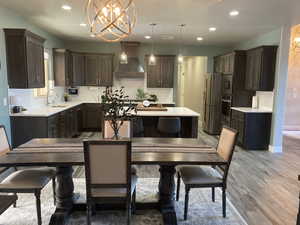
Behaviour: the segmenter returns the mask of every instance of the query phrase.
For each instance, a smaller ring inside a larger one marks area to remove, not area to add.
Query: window
[[[47,95],[48,90],[49,86],[49,79],[50,63],[50,59],[49,54],[46,50],[44,53],[44,59],[45,75],[45,86],[44,88],[40,88],[34,89],[34,96],[37,97],[46,97]]]

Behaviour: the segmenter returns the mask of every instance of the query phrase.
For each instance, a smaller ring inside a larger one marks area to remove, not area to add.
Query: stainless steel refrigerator
[[[222,105],[221,101],[222,97],[222,75],[219,73],[215,73],[211,74],[206,74],[205,77],[205,85],[203,97],[204,98],[203,105],[204,103],[203,122],[203,130],[208,133],[210,134],[214,134],[215,135],[220,134],[221,126],[221,110]]]

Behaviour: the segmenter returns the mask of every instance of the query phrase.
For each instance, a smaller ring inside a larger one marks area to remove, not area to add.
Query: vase
[[[117,121],[117,126],[115,126],[118,129],[115,129],[110,120],[105,120],[104,123],[103,136],[104,138],[115,139],[126,138],[130,138],[131,134],[130,126],[130,122],[128,121],[123,121],[123,125],[122,126],[120,125],[121,121]]]

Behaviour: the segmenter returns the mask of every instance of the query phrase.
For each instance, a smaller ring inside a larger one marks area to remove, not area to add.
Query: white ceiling
[[[184,44],[230,46],[261,34],[266,33],[279,27],[284,23],[284,19],[289,12],[288,0],[181,0],[135,0],[138,14],[138,23],[132,35],[128,40],[132,40],[146,42],[150,40],[145,40],[143,36],[151,34],[150,23],[159,23],[155,30],[155,41],[163,43],[178,43],[180,38],[178,25],[183,23],[187,25],[184,31]],[[32,23],[65,40],[93,40],[89,35],[88,28],[78,26],[82,22],[86,22],[84,7],[87,0],[0,0],[0,4],[15,11],[28,19]],[[234,18],[229,17],[229,12],[234,9],[240,11],[240,15]],[[72,6],[72,10],[69,12],[61,9],[62,4],[68,4]],[[174,40],[163,40],[162,36],[174,36]],[[217,28],[217,32],[208,32],[208,28],[212,26]],[[201,42],[196,42],[196,36],[200,36],[205,39]]]

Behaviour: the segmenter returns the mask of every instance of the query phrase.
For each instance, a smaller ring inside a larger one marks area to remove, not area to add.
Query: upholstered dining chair
[[[0,195],[0,215],[4,212],[12,205],[17,201],[17,196],[15,195]]]
[[[55,169],[47,168],[35,168],[23,170],[17,170],[17,168],[13,168],[16,170],[13,172],[0,183],[0,193],[14,193],[16,197],[16,193],[34,193],[36,198],[36,202],[37,214],[38,225],[42,225],[41,211],[41,207],[40,198],[41,190],[48,184],[51,179],[53,183],[53,187],[54,203],[55,205],[55,179],[56,173]],[[0,156],[4,155],[11,151],[11,147],[8,140],[5,128],[3,125],[0,125]],[[16,199],[13,206],[16,207]]]
[[[92,208],[96,203],[109,202],[118,202],[126,204],[127,212],[127,224],[129,225],[131,220],[132,209],[135,210],[135,202],[136,190],[137,176],[131,173],[131,143],[128,139],[116,140],[106,139],[108,140],[90,141],[84,141],[84,148],[85,169],[86,181],[87,216],[87,224],[91,225],[91,218]]]
[[[176,200],[179,200],[180,189],[180,185],[181,179],[185,185],[185,201],[184,216],[184,220],[187,220],[188,211],[189,195],[190,189],[195,188],[212,188],[212,201],[215,202],[215,188],[218,187],[222,188],[222,205],[223,217],[226,217],[226,186],[228,173],[237,139],[238,133],[236,130],[227,127],[223,127],[221,133],[217,147],[217,151],[220,156],[227,162],[225,166],[208,167],[206,166],[183,166],[177,168],[177,187]]]

